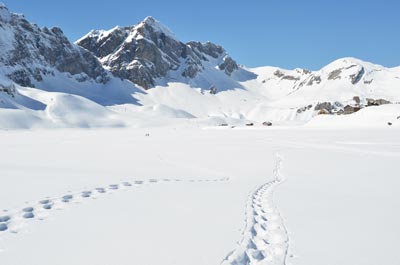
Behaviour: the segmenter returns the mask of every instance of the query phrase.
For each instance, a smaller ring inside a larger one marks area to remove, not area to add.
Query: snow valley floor
[[[10,265],[131,264],[153,265],[254,264],[350,264],[400,264],[400,254],[397,250],[400,218],[399,168],[400,156],[399,128],[337,130],[302,127],[296,128],[191,129],[187,128],[124,129],[0,131],[0,264]]]

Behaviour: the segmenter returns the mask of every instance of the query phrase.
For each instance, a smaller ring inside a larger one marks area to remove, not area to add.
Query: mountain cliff
[[[75,75],[76,80],[81,81],[85,81],[91,79],[100,83],[104,83],[108,81],[107,73],[103,68],[100,62],[89,52],[69,42],[60,28],[56,27],[49,29],[45,27],[41,28],[34,24],[29,23],[22,15],[11,13],[4,5],[0,5],[0,63],[1,73],[9,78],[18,84],[25,86],[34,86],[35,83],[42,81],[44,76],[54,76],[57,71]]]
[[[236,63],[221,46],[209,42],[203,43],[191,41],[187,43],[183,43],[177,39],[172,31],[152,17],[148,17],[136,25],[128,27],[116,27],[110,30],[93,30],[76,42],[76,44],[91,52],[99,58],[105,68],[120,78],[127,79],[141,86],[146,89],[168,82],[173,81],[188,83],[206,88],[213,85],[213,78],[209,75],[206,81],[201,84],[197,82],[207,72],[223,73],[229,79],[234,71],[238,71],[239,67]]]

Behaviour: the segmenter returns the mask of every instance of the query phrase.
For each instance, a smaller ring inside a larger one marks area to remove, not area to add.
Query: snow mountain
[[[299,69],[289,70],[273,67],[263,67],[251,69],[257,76],[256,80],[251,80],[244,85],[250,89],[257,91],[268,99],[265,105],[284,108],[287,107],[297,110],[293,114],[295,119],[307,112],[313,114],[308,119],[317,114],[350,114],[364,107],[392,103],[398,103],[400,100],[400,73],[399,68],[388,68],[378,65],[366,62],[353,58],[343,58],[335,61],[317,71],[310,71],[306,69]]]
[[[34,24],[29,23],[22,15],[10,13],[5,5],[0,5],[0,57],[1,73],[9,78],[16,83],[23,86],[35,86],[35,83],[42,81],[45,76],[52,76],[56,75],[56,71],[63,73],[68,73],[75,76],[77,81],[93,80],[99,83],[105,83],[109,80],[107,72],[103,68],[100,62],[88,51],[70,43],[60,28],[56,27],[49,29],[47,27],[41,28]]]
[[[180,82],[189,84],[194,87],[209,88],[225,90],[225,89],[241,87],[234,77],[235,72],[239,72],[240,66],[227,53],[222,47],[210,42],[202,43],[193,41],[186,43],[179,41],[171,30],[152,17],[148,17],[136,25],[127,27],[116,27],[110,30],[93,30],[76,42],[76,44],[88,50],[98,57],[104,67],[118,77],[129,80],[146,89],[159,85],[164,85],[169,82]]]
[[[110,30],[94,30],[72,44],[58,28],[41,28],[29,22],[21,15],[11,13],[4,5],[0,5],[0,128],[71,127],[136,126],[141,127],[187,123],[202,126],[229,125],[234,126],[254,125],[305,124],[317,116],[329,115],[341,116],[354,113],[366,107],[393,104],[393,108],[384,108],[388,116],[400,123],[398,107],[400,100],[400,67],[388,68],[353,58],[339,59],[316,71],[298,68],[293,70],[271,67],[247,68],[236,63],[221,46],[208,42],[202,43],[193,41],[186,43],[179,41],[172,31],[152,17],[148,17],[136,25],[128,27],[116,27]]]

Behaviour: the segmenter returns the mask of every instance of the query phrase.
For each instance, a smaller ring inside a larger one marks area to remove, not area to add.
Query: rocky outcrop
[[[392,103],[390,101],[383,99],[374,99],[369,98],[365,99],[367,100],[367,106],[378,106],[388,104]]]
[[[0,92],[5,93],[12,97],[16,97],[15,96],[17,92],[14,84],[5,85],[1,84],[0,85]]]
[[[307,111],[308,109],[309,111],[312,107],[311,103],[310,105],[300,108],[297,110],[297,113],[300,114]]]
[[[361,80],[365,73],[365,71],[364,67],[361,67],[361,68],[357,73],[350,75],[352,85],[353,84],[354,85],[356,84]]]
[[[340,114],[349,115],[347,114],[352,114],[359,111],[361,108],[360,106],[356,106],[346,105],[343,110],[344,111],[340,112]]]
[[[238,66],[236,62],[230,57],[229,56],[225,56],[223,59],[223,63],[219,65],[219,69],[225,71],[225,73],[229,76],[236,70],[238,70]]]
[[[106,82],[108,79],[106,72],[97,58],[87,51],[69,42],[60,28],[55,27],[50,29],[46,28],[39,28],[36,24],[31,24],[21,15],[11,13],[4,5],[0,5],[0,46],[2,49],[0,52],[0,66],[5,69],[5,74],[15,82],[23,86],[33,86],[34,81],[40,82],[47,75],[55,75],[54,71],[65,72],[74,75],[80,75],[76,79],[81,81],[91,79],[97,82]]]
[[[361,80],[364,76],[365,72],[365,68],[363,66],[356,64],[351,64],[345,67],[341,67],[333,70],[328,74],[328,80],[339,80],[343,78],[350,79],[351,83],[354,85],[361,81]],[[348,64],[347,60],[345,59],[344,58],[343,63]]]
[[[319,84],[320,84],[322,80],[320,76],[316,75],[312,75],[308,82],[307,81],[307,86],[312,86],[314,83]]]
[[[335,69],[334,71],[330,72],[328,76],[328,80],[332,80],[341,79],[341,75],[340,75],[342,72],[342,68],[340,69]]]
[[[333,108],[333,104],[332,106],[331,102],[321,102],[323,103],[319,103],[315,106],[314,110],[319,111],[323,111],[329,113],[331,113]]]
[[[322,102],[317,104],[314,108],[318,115],[323,114],[337,114],[341,115],[341,114],[345,115],[352,114],[359,111],[363,108],[371,106],[377,106],[391,103],[390,101],[383,99],[374,99],[368,98],[363,100],[358,96],[354,96],[352,99],[353,103],[348,104],[344,106],[339,102]],[[308,105],[297,110],[297,113],[300,114],[310,109],[311,109],[312,105]]]
[[[170,30],[151,17],[147,17],[145,20],[138,24],[130,27],[117,27],[109,31],[99,30],[92,31],[76,42],[76,44],[91,52],[100,59],[104,67],[120,78],[128,79],[134,83],[139,85],[146,89],[150,88],[156,85],[158,79],[166,79],[166,81],[175,81],[171,76],[180,76],[184,78],[193,79],[205,69],[207,63],[214,65],[214,67],[219,69],[229,76],[239,68],[237,64],[226,52],[221,46],[209,42],[203,43],[191,41],[185,44],[179,41]]]
[[[287,74],[280,70],[276,70],[274,73],[274,75],[282,80],[296,81],[300,80],[300,76],[296,76]],[[303,70],[303,72],[297,72],[297,74],[306,74],[310,73],[306,70]]]

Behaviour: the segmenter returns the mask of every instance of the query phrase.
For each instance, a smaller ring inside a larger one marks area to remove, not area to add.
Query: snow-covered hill
[[[127,27],[116,27],[110,30],[93,30],[73,44],[68,41],[59,28],[42,28],[30,23],[21,15],[11,13],[5,6],[0,5],[0,128],[67,127],[120,126],[155,126],[177,124],[195,124],[199,126],[222,125],[243,126],[248,123],[257,125],[302,124],[321,114],[338,115],[350,114],[366,107],[400,102],[400,68],[387,68],[353,58],[339,59],[318,71],[302,69],[287,70],[275,67],[247,68],[236,63],[221,46],[209,42],[203,43],[193,41],[186,43],[179,41],[172,31],[152,17],[148,17],[136,25]]]

